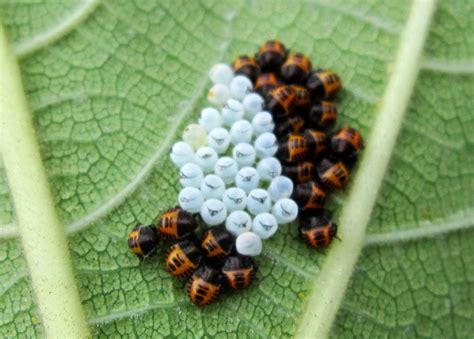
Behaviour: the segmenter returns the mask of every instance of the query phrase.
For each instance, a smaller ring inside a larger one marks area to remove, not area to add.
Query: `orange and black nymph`
[[[260,73],[260,66],[257,64],[255,59],[246,55],[241,55],[232,63],[232,67],[236,75],[243,75],[247,77],[254,83],[259,75]]]
[[[185,211],[178,207],[167,210],[160,217],[156,225],[158,233],[168,239],[172,239],[177,240],[182,239],[193,234],[193,233],[197,227],[197,222],[191,213]]]
[[[256,55],[256,59],[258,63],[263,71],[275,71],[279,72],[282,65],[285,61],[287,57],[288,53],[286,48],[280,41],[276,40],[269,40],[262,45]]]
[[[275,126],[275,134],[281,137],[285,136],[291,133],[294,134],[298,134],[300,133],[304,130],[305,126],[305,120],[299,115],[295,115],[279,123]]]
[[[191,300],[194,304],[199,306],[203,306],[207,305],[211,303],[216,299],[220,292],[221,288],[221,275],[219,271],[208,266],[201,266],[191,277],[187,284],[187,289],[188,295]]]
[[[231,252],[233,248],[235,240],[231,233],[230,233],[223,227],[214,227],[205,231],[202,237],[201,244],[201,250],[204,255],[209,259],[213,259],[222,262]]]
[[[308,161],[304,161],[306,162],[299,163],[293,166],[283,166],[282,171],[283,175],[288,176],[295,183],[304,183],[309,181],[313,179],[315,174],[315,167],[312,162]]]
[[[279,144],[276,156],[279,160],[288,163],[292,163],[302,161],[308,158],[310,154],[310,151],[307,140],[303,135],[297,134],[289,134],[287,139]]]
[[[356,159],[359,152],[364,146],[363,140],[361,135],[356,129],[347,127],[339,129],[331,138],[331,149],[335,156],[343,160],[347,164],[351,165]]]
[[[306,129],[303,134],[307,142],[311,158],[320,158],[325,152],[327,148],[326,135],[324,132],[312,129]]]
[[[234,289],[239,289],[247,287],[251,284],[254,278],[256,271],[256,266],[254,261],[251,257],[238,255],[240,256],[229,256],[226,260],[222,269],[222,274],[227,286],[229,286]]]
[[[299,207],[300,211],[304,214],[312,213],[316,213],[322,211],[326,201],[327,196],[321,184],[318,183],[312,180],[305,183],[297,184],[292,195],[292,199],[296,202]]]
[[[312,68],[312,65],[310,59],[302,53],[290,53],[286,61],[281,68],[281,75],[284,80],[288,83],[295,84],[301,84],[305,83],[308,75]]]
[[[349,170],[346,166],[341,160],[325,158],[318,163],[317,168],[317,173],[320,180],[325,187],[332,189],[341,189],[345,187],[349,179]]]
[[[192,242],[188,240],[183,240],[171,246],[166,255],[165,261],[166,265],[166,269],[170,272],[171,275],[178,277],[183,277],[188,276],[194,272],[199,266],[202,257],[199,248]]]
[[[254,90],[263,97],[265,98],[269,92],[275,88],[280,85],[279,81],[277,77],[274,73],[262,73],[257,78],[255,83]]]
[[[337,114],[336,105],[329,101],[321,101],[316,103],[312,105],[309,111],[308,119],[315,127],[323,129],[327,129],[332,127],[335,123],[337,118]]]
[[[318,215],[304,218],[300,219],[300,224],[299,231],[300,235],[305,241],[309,245],[314,248],[321,249],[326,247],[332,242],[333,238],[337,238],[337,224],[333,223],[325,214]]]
[[[341,81],[338,75],[331,71],[327,70],[317,70],[310,74],[307,81],[306,86],[311,95],[313,99],[330,99],[334,98],[342,86]]]
[[[159,240],[153,225],[148,226],[144,226],[140,224],[137,224],[128,235],[128,245],[130,250],[141,260],[155,253]]]
[[[278,122],[283,121],[295,114],[294,109],[294,102],[296,94],[294,90],[290,86],[282,85],[275,88],[269,92],[266,98],[266,106],[268,110],[272,113],[274,120]]]

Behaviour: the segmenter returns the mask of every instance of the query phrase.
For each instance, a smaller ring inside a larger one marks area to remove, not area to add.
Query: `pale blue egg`
[[[196,152],[194,160],[197,165],[200,166],[204,173],[208,173],[212,172],[216,163],[218,159],[218,157],[217,152],[212,148],[207,146],[199,148]]]
[[[240,120],[243,118],[244,114],[244,109],[242,104],[237,100],[233,99],[229,99],[222,109],[221,112],[224,124],[228,126],[232,126],[235,122]]]
[[[245,209],[247,202],[247,195],[245,191],[240,188],[236,187],[232,187],[232,188],[227,189],[222,197],[222,200],[226,207],[228,212],[231,212]]]
[[[213,174],[211,174],[204,177],[201,184],[200,188],[203,195],[205,199],[209,199],[213,198],[220,199],[226,190],[224,181],[221,178]]]
[[[230,84],[230,90],[232,98],[239,100],[243,100],[246,95],[251,92],[253,88],[252,81],[248,78],[242,75],[236,75],[232,80]]]
[[[203,180],[204,176],[202,169],[197,165],[193,163],[188,163],[181,167],[179,173],[180,179],[180,183],[185,187],[193,187],[200,188],[201,184]]]
[[[170,153],[170,157],[173,163],[179,168],[180,168],[187,163],[193,162],[194,160],[194,152],[191,146],[183,141],[178,141],[180,142],[175,143],[172,148]]]
[[[229,65],[222,63],[218,63],[214,65],[210,69],[209,73],[209,77],[211,81],[215,84],[220,84],[229,85],[232,80],[234,76],[234,73],[232,69]]]
[[[194,187],[184,187],[180,192],[178,198],[179,206],[184,210],[191,213],[195,213],[199,212],[204,202],[204,198],[200,190]]]
[[[219,154],[225,153],[227,150],[230,144],[231,140],[230,134],[226,129],[222,128],[216,128],[209,132],[208,137],[208,146],[212,148]]]
[[[227,211],[225,206],[222,201],[212,198],[214,199],[209,199],[204,202],[201,208],[200,213],[202,220],[207,224],[211,226],[222,224],[226,219],[227,215]]]
[[[253,221],[252,227],[252,231],[256,234],[262,239],[267,239],[274,235],[278,229],[278,224],[276,218],[271,214],[266,212],[257,215]]]
[[[227,230],[235,236],[237,236],[245,232],[250,232],[252,225],[252,220],[249,214],[243,211],[238,210],[233,212],[228,215],[225,225]]]
[[[207,97],[209,102],[216,106],[220,108],[231,98],[231,93],[229,87],[223,84],[216,84],[211,87],[211,88],[208,93]]]
[[[249,143],[252,139],[253,133],[253,129],[251,123],[246,120],[239,120],[232,125],[230,131],[231,138],[231,142],[235,145],[239,143]]]
[[[266,190],[260,188],[256,188],[251,191],[250,192],[247,199],[247,210],[254,215],[257,215],[264,212],[269,212],[272,206],[271,202],[271,198]]]
[[[298,207],[295,201],[291,199],[285,198],[277,201],[274,205],[272,209],[272,214],[276,219],[279,224],[287,224],[293,221],[297,218],[298,214]]]
[[[264,100],[259,94],[255,93],[248,93],[244,98],[242,102],[247,117],[251,119],[252,118],[258,113],[264,110]]]
[[[223,180],[225,184],[229,184],[233,182],[234,182],[236,174],[238,173],[238,167],[237,163],[233,158],[227,157],[221,157],[223,158],[219,158],[214,168],[214,173],[218,176]]]
[[[240,168],[253,165],[256,159],[256,155],[255,150],[252,145],[251,145],[247,143],[240,143],[233,147],[233,157],[236,161]]]
[[[272,180],[267,190],[273,202],[277,201],[284,198],[288,198],[292,195],[294,187],[293,181],[289,178],[285,176],[278,176]]]
[[[261,239],[256,233],[252,232],[245,232],[241,234],[236,238],[236,250],[240,255],[247,256],[257,256],[261,254],[263,248]]]
[[[209,107],[202,109],[199,120],[199,124],[206,129],[207,132],[209,132],[216,128],[221,127],[223,124],[223,119],[220,113],[217,109]]]
[[[184,130],[182,136],[184,142],[188,144],[195,150],[199,149],[201,147],[206,145],[207,141],[207,133],[206,129],[201,126],[197,124],[189,124]]]
[[[258,162],[257,166],[257,170],[260,176],[260,178],[264,181],[270,181],[272,180],[276,177],[280,176],[282,172],[282,166],[279,160],[273,157],[269,157],[263,159]]]
[[[275,155],[278,149],[278,141],[275,135],[267,132],[262,134],[255,140],[254,145],[255,150],[258,157],[262,159],[262,158],[271,157]]]
[[[252,167],[244,167],[239,170],[239,171],[236,176],[235,180],[236,186],[240,188],[246,192],[247,194],[252,190],[258,187],[260,182],[260,177],[256,169]]]
[[[263,111],[258,113],[253,117],[251,124],[255,135],[258,136],[264,133],[273,131],[275,126],[272,115],[268,112],[267,111]]]

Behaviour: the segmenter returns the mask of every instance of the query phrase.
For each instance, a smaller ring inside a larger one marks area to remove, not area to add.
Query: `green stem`
[[[341,242],[336,241],[332,246],[317,277],[312,284],[311,291],[296,337],[300,338],[327,337],[335,318],[359,255],[364,245],[366,234],[366,228],[394,148],[401,125],[417,76],[420,58],[427,35],[432,15],[435,8],[435,0],[415,0],[412,6],[410,15],[401,38],[393,74],[387,87],[380,111],[377,115],[365,152],[339,222]]]
[[[28,107],[17,62],[7,41],[3,27],[0,21],[0,123],[1,129],[0,138],[1,152],[15,208],[16,218],[36,300],[39,315],[47,337],[54,338],[79,338],[90,337],[89,329],[84,315],[75,281],[71,263],[66,235],[56,213],[45,170],[43,166],[32,120]]]

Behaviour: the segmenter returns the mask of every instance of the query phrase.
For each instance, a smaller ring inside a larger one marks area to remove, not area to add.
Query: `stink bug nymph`
[[[233,62],[232,66],[235,74],[240,74],[245,76],[252,80],[254,83],[256,79],[260,73],[260,68],[258,64],[256,62],[254,58],[245,55],[241,55]]]
[[[188,282],[187,287],[188,296],[194,304],[200,306],[204,306],[209,304],[213,302],[220,293],[221,285],[221,276],[220,272],[210,267],[206,266],[201,266],[192,276]]]
[[[188,240],[183,240],[171,246],[166,255],[166,268],[173,276],[182,277],[188,276],[194,272],[198,267],[200,263],[201,259],[201,254],[197,246],[192,242]]]
[[[315,174],[315,168],[312,162],[308,161],[303,162],[292,166],[283,166],[282,173],[292,179],[296,183],[304,183],[312,180]]]
[[[226,260],[222,269],[223,277],[227,285],[234,289],[239,289],[247,287],[251,284],[254,278],[257,269],[254,261],[251,257],[247,256],[242,256],[239,255],[235,256],[229,256]]]
[[[317,170],[319,178],[323,184],[327,187],[331,189],[341,189],[345,187],[349,179],[349,171],[342,161],[333,159],[326,158],[320,161],[317,166]]]
[[[345,161],[346,164],[351,165],[356,159],[358,154],[364,145],[361,135],[356,129],[352,128],[340,128],[331,138],[331,147],[336,157],[340,158],[341,160]]]
[[[295,189],[293,193],[292,197],[297,203],[300,209],[304,213],[311,213],[318,212],[322,210],[326,201],[326,194],[323,188],[320,184],[312,180],[307,182],[296,185]]]
[[[306,139],[304,136],[296,134],[290,134],[287,139],[287,140],[279,144],[277,152],[276,157],[282,161],[289,163],[300,161],[307,159],[310,154],[308,144]]]
[[[314,99],[331,99],[335,97],[341,87],[341,82],[339,77],[334,72],[327,70],[317,70],[308,77],[307,84],[307,88]]]
[[[326,216],[323,214],[321,215],[313,216],[301,219],[299,229],[300,235],[307,243],[309,245],[315,248],[325,248],[332,242],[333,238],[337,238],[337,225],[333,222]]]
[[[141,260],[155,253],[159,241],[155,231],[153,225],[148,226],[144,226],[140,224],[137,224],[128,235],[128,245],[131,251]]]
[[[168,239],[173,239],[178,240],[188,236],[192,234],[197,227],[197,223],[192,214],[183,210],[180,208],[173,208],[164,212],[160,217],[158,221],[156,226],[159,233]]]
[[[231,253],[234,243],[234,239],[232,235],[225,228],[221,227],[213,227],[204,232],[201,243],[201,251],[207,258],[211,259],[215,259],[219,261],[223,260]]]
[[[306,79],[308,75],[312,68],[312,64],[308,57],[301,53],[293,53],[288,56],[288,58],[281,68],[281,75],[284,80],[288,83],[303,83]]]
[[[283,85],[284,86],[279,86],[274,89],[270,91],[266,98],[266,105],[268,110],[272,112],[275,121],[281,121],[286,119],[293,115],[294,115],[294,102],[296,94],[293,89],[289,86]]]

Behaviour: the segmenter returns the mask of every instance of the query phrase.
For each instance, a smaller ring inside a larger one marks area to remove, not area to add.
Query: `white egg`
[[[269,157],[263,159],[258,162],[257,166],[257,170],[259,174],[261,179],[264,181],[270,181],[276,177],[281,175],[282,171],[282,166],[279,160],[273,157]]]
[[[221,112],[223,120],[225,125],[230,126],[237,121],[242,119],[244,115],[244,109],[242,104],[237,100],[233,99],[229,99],[222,109]]]
[[[170,157],[173,163],[179,168],[186,164],[194,161],[194,152],[191,146],[183,141],[178,141],[180,142],[175,143],[172,148],[170,153]]]
[[[247,203],[247,210],[254,215],[257,215],[264,212],[269,212],[272,206],[271,202],[271,198],[266,190],[259,188],[251,190],[248,196]]]
[[[230,131],[231,138],[231,142],[235,145],[239,143],[250,143],[252,139],[253,133],[253,129],[250,123],[246,120],[239,120],[232,125]]]
[[[287,224],[293,221],[297,218],[298,214],[298,207],[295,201],[291,199],[285,198],[277,201],[274,205],[272,209],[272,214],[276,219],[279,224]]]
[[[202,205],[200,213],[201,217],[205,223],[211,226],[222,224],[225,220],[227,216],[227,211],[225,206],[221,200],[215,199],[208,199]]]
[[[209,102],[218,107],[221,107],[230,99],[231,95],[230,88],[223,84],[216,84],[211,87],[211,88],[208,93],[207,97]]]
[[[261,239],[258,235],[253,232],[246,232],[239,235],[236,239],[236,250],[240,255],[249,256],[257,256],[261,254],[262,250],[262,243]]]
[[[200,189],[205,199],[209,199],[213,198],[220,199],[226,190],[224,181],[221,178],[213,174],[209,175],[205,176],[201,183]]]
[[[226,152],[230,144],[231,140],[230,134],[226,129],[222,128],[216,128],[209,132],[208,137],[208,145],[214,149],[218,154],[221,154]]]
[[[278,176],[272,180],[267,190],[273,202],[277,201],[284,198],[288,198],[292,195],[294,186],[293,181],[289,178],[285,176]]]
[[[222,197],[222,200],[226,207],[228,212],[231,212],[245,209],[245,207],[247,203],[247,195],[245,191],[240,188],[236,187],[232,187],[232,188],[227,189]]]
[[[236,186],[240,188],[246,192],[247,194],[252,190],[258,187],[260,182],[260,177],[256,169],[252,167],[244,167],[239,170],[239,171],[236,176],[235,180]]]
[[[223,158],[219,158],[214,168],[214,173],[218,176],[223,180],[225,184],[229,184],[233,182],[234,182],[236,174],[238,173],[238,166],[236,162],[233,158],[227,157],[221,157]]]
[[[253,88],[252,81],[248,78],[242,75],[236,75],[232,80],[230,84],[230,88],[231,96],[235,99],[240,100],[244,99],[245,96],[252,91]]]
[[[216,151],[212,148],[207,146],[199,148],[196,152],[195,157],[195,163],[202,168],[202,169],[204,173],[208,173],[212,172],[217,161],[218,160],[218,156]]]
[[[252,220],[249,214],[243,211],[238,210],[233,212],[228,215],[225,225],[227,230],[235,236],[237,236],[245,232],[250,232],[252,225]]]
[[[196,150],[201,147],[206,145],[207,141],[207,133],[205,129],[201,126],[197,124],[190,124],[184,129],[182,137],[183,141],[190,145],[194,150]]]
[[[220,84],[229,85],[232,80],[234,76],[234,73],[232,69],[229,65],[222,63],[218,63],[214,65],[213,65],[209,72],[209,77],[211,81],[215,84]]]
[[[273,131],[275,126],[272,115],[268,112],[267,111],[263,111],[258,113],[253,117],[251,124],[253,128],[254,134],[257,136],[264,133]]]
[[[256,234],[262,239],[267,239],[274,235],[278,229],[278,224],[276,218],[272,214],[268,213],[261,213],[256,216],[253,221],[252,227],[252,231]]]
[[[275,135],[267,132],[262,134],[255,140],[254,145],[255,150],[258,157],[262,159],[262,158],[271,157],[275,155],[278,149],[278,141]]]
[[[217,109],[209,107],[205,108],[201,112],[199,120],[199,124],[206,129],[207,133],[214,129],[222,126],[223,124],[223,119],[220,113]]]
[[[264,100],[259,94],[255,93],[248,93],[244,98],[242,102],[246,115],[248,118],[252,118],[258,113],[264,110]]]
[[[236,161],[240,168],[253,165],[256,159],[256,155],[255,150],[252,145],[251,145],[247,143],[239,143],[233,148],[233,152],[232,153],[233,157]]]
[[[188,163],[181,167],[179,172],[180,178],[180,183],[185,187],[193,187],[200,188],[201,184],[203,180],[204,176],[202,169],[197,165],[193,163]]]
[[[178,197],[179,205],[182,209],[186,211],[191,213],[195,213],[199,212],[204,201],[204,198],[200,190],[194,187],[184,187],[180,192]]]

